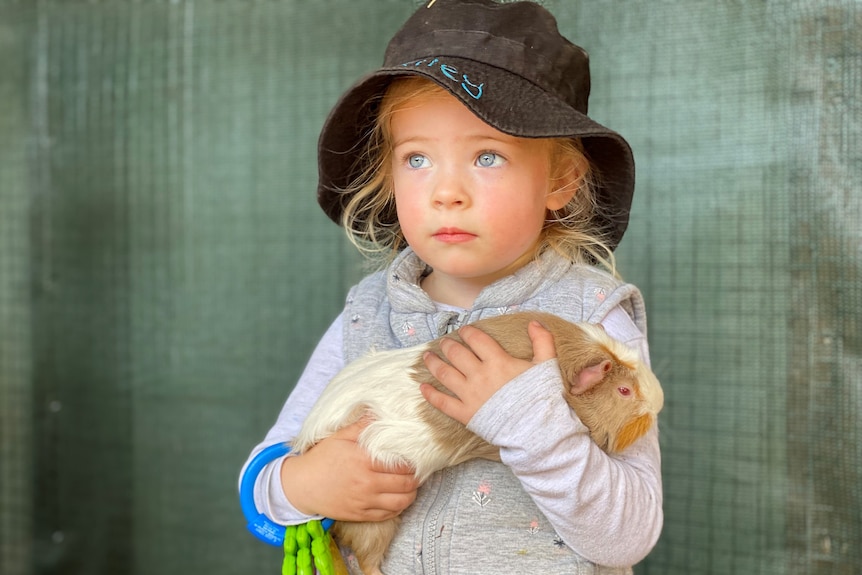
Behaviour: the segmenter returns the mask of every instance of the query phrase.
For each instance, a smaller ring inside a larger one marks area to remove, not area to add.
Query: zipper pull
[[[445,333],[448,334],[453,332],[460,328],[467,317],[467,313],[454,313],[450,317],[445,327]]]

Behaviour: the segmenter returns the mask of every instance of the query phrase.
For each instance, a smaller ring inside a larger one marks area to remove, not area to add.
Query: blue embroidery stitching
[[[461,83],[461,87],[472,97],[477,100],[481,98],[483,91],[484,82],[477,85],[470,82],[466,74],[463,75],[464,82]],[[466,84],[469,84],[470,86],[478,89],[476,94],[473,93],[468,89]]]
[[[437,65],[441,73],[447,78],[455,82],[459,81],[457,75],[461,72],[453,66],[440,62],[439,58],[435,57],[429,61],[425,59],[403,63],[402,67],[414,66],[415,67],[425,64],[426,67],[432,67]],[[484,82],[476,84],[471,81],[466,73],[461,73],[461,78],[464,81],[460,83],[461,89],[474,99],[478,100],[482,97],[484,90]]]

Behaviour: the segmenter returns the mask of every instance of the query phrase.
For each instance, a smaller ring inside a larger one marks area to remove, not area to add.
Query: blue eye
[[[420,154],[412,154],[407,158],[407,162],[411,168],[417,169],[425,167],[427,165],[428,161],[426,157]]]
[[[476,160],[476,164],[481,167],[492,167],[502,162],[502,158],[495,153],[491,152],[484,152],[479,155]]]

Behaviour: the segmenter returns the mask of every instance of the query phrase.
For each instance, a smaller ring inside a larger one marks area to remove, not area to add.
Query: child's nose
[[[447,208],[458,207],[465,207],[469,202],[469,196],[464,186],[464,178],[455,173],[442,172],[435,183],[432,200],[435,207],[443,207]]]

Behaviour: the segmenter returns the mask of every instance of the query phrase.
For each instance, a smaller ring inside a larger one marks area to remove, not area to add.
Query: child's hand
[[[534,365],[557,356],[552,334],[536,321],[529,324],[529,333],[533,346],[533,361],[520,360],[510,355],[492,338],[477,328],[466,326],[459,330],[459,334],[468,347],[448,338],[441,343],[441,350],[452,365],[447,364],[436,354],[429,352],[424,355],[425,364],[433,376],[457,397],[452,397],[438,390],[429,384],[421,384],[421,392],[429,403],[447,415],[466,425],[473,416],[489,398],[507,383]]]
[[[302,513],[320,515],[337,520],[354,521],[380,521],[397,516],[415,500],[418,484],[410,468],[385,469],[373,463],[367,452],[357,443],[357,438],[368,421],[361,421],[344,428],[320,442],[302,455],[286,458],[281,468],[281,480],[285,494],[290,502]]]

